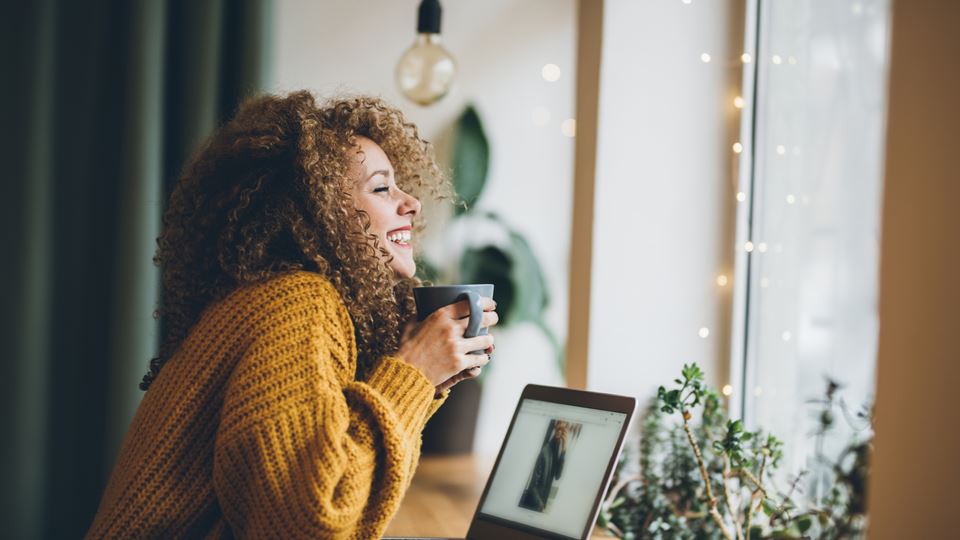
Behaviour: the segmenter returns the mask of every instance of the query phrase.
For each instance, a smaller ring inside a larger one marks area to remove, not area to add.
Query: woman
[[[458,381],[478,375],[493,349],[493,336],[463,337],[468,309],[463,303],[445,307],[414,327],[411,288],[417,284],[411,240],[419,230],[420,202],[412,193],[423,192],[443,199],[449,191],[416,127],[378,99],[360,97],[318,106],[308,92],[297,92],[284,97],[264,96],[245,101],[233,119],[213,135],[188,166],[172,193],[155,259],[163,271],[164,341],[140,387],[147,391],[127,435],[88,538],[375,538],[381,535],[410,482],[418,460],[422,427]],[[492,299],[484,299],[484,327],[498,322]],[[483,348],[488,355],[465,354]]]
[[[562,474],[568,442],[568,427],[566,421],[556,420],[551,422],[548,432],[537,458],[530,478],[518,504],[522,507],[540,512],[544,512],[549,503],[551,494],[555,481],[559,479]]]

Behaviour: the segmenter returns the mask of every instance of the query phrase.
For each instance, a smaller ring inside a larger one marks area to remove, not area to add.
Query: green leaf
[[[777,509],[777,505],[770,499],[763,499],[762,503],[762,507],[763,511],[767,516],[771,516],[775,513]]]
[[[609,521],[608,515],[606,511],[601,511],[598,516],[598,526],[603,528],[607,528]]]
[[[541,319],[549,301],[545,278],[541,267],[528,241],[517,232],[510,230],[510,255],[514,262],[512,275],[517,288],[517,321],[536,321]]]
[[[801,534],[806,532],[812,525],[812,518],[808,515],[803,515],[796,520],[796,524],[798,529]]]
[[[461,214],[476,203],[482,193],[486,180],[489,163],[489,144],[477,111],[472,105],[468,105],[457,121],[454,134],[453,157],[453,184],[459,198],[466,206],[456,205],[456,213]]]

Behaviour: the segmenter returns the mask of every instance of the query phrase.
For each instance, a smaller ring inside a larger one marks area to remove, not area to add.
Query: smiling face
[[[354,196],[356,207],[368,213],[371,223],[369,232],[376,235],[392,256],[392,261],[388,264],[398,277],[407,278],[413,276],[416,270],[411,244],[412,224],[414,217],[420,212],[421,206],[418,199],[404,192],[397,186],[393,168],[382,148],[369,138],[358,136],[357,140],[359,148],[352,170],[354,177]]]

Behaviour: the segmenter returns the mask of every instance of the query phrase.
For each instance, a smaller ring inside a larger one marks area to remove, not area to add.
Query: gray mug
[[[466,284],[464,285],[449,285],[414,287],[413,292],[417,310],[417,321],[423,321],[432,313],[442,307],[467,299],[470,311],[469,320],[464,336],[468,338],[488,334],[488,328],[481,326],[483,315],[483,309],[480,304],[480,297],[493,297],[494,284]],[[485,354],[483,349],[469,352],[469,354]]]

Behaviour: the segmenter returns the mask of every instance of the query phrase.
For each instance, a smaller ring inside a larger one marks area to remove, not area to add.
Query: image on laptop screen
[[[480,511],[481,516],[485,515],[578,539],[591,517],[590,512],[605,479],[605,472],[616,447],[626,414],[525,398],[520,406],[513,426]]]

